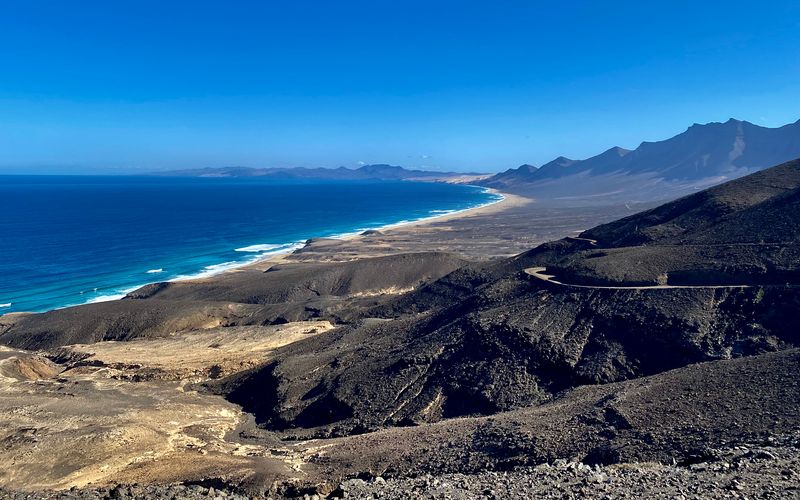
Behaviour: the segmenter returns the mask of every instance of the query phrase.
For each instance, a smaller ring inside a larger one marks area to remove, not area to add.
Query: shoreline
[[[471,216],[478,213],[488,213],[487,209],[497,207],[505,202],[515,201],[518,205],[521,200],[528,200],[524,203],[533,201],[519,196],[501,192],[496,189],[466,184],[468,186],[480,188],[483,192],[498,196],[499,199],[480,204],[472,207],[456,210],[412,220],[404,220],[379,226],[360,228],[358,230],[326,236],[313,236],[297,242],[284,245],[288,248],[282,248],[256,256],[250,261],[238,263],[231,263],[230,267],[216,271],[211,271],[207,274],[202,272],[195,275],[173,278],[165,282],[203,281],[226,273],[239,271],[249,268],[257,268],[266,263],[272,264],[283,261],[296,252],[306,247],[309,241],[317,239],[325,239],[345,241],[353,241],[362,236],[364,232],[369,231],[388,232],[398,228],[406,228],[459,218]],[[502,206],[501,210],[507,208]],[[217,266],[226,265],[224,263]]]
[[[168,282],[179,281],[191,281],[200,282],[230,272],[236,272],[248,269],[259,269],[266,264],[271,265],[285,261],[289,257],[307,246],[309,241],[319,239],[325,240],[354,241],[363,236],[365,231],[378,231],[382,233],[389,233],[396,229],[407,229],[455,219],[470,217],[481,214],[496,213],[512,207],[533,203],[532,199],[499,191],[497,189],[467,184],[469,186],[481,188],[486,193],[499,196],[499,199],[480,204],[476,206],[447,212],[413,220],[406,220],[380,226],[362,228],[356,231],[319,237],[311,237],[301,242],[292,244],[290,248],[277,250],[269,255],[259,256],[253,261],[234,266],[206,276],[202,276],[168,280]]]
[[[471,207],[430,215],[417,219],[401,221],[383,225],[366,227],[353,231],[324,236],[312,236],[303,240],[277,245],[276,250],[264,252],[243,261],[231,261],[208,265],[194,274],[180,275],[169,279],[151,281],[124,288],[118,292],[97,296],[85,301],[71,303],[39,311],[9,311],[5,313],[1,310],[13,304],[3,304],[0,308],[0,317],[9,314],[35,314],[92,304],[120,300],[141,287],[160,282],[201,282],[226,273],[237,272],[251,268],[257,268],[266,264],[272,265],[282,261],[307,246],[309,241],[319,239],[351,241],[361,237],[364,232],[369,231],[389,232],[401,228],[405,229],[423,226],[433,223],[474,216],[474,215],[499,212],[511,207],[532,202],[532,200],[516,195],[501,192],[493,188],[465,184],[463,185],[482,189],[484,193],[500,197]]]
[[[355,231],[340,233],[328,236],[313,236],[301,241],[282,245],[287,247],[255,256],[252,260],[237,263],[231,262],[229,267],[199,272],[193,275],[176,277],[163,282],[203,282],[224,274],[238,272],[248,269],[261,269],[265,264],[269,266],[286,261],[287,258],[306,247],[310,240],[323,239],[346,241],[353,241],[358,239],[367,231],[389,232],[400,228],[407,229],[450,220],[469,217],[480,214],[495,213],[516,206],[532,203],[532,199],[499,191],[493,188],[464,184],[482,189],[484,193],[489,193],[500,198],[471,207],[411,220],[406,220],[380,226],[361,228]],[[133,291],[142,287],[157,282],[150,282],[129,290],[124,294],[115,298],[110,298],[102,300],[94,300],[85,304],[120,300]],[[213,267],[224,266],[229,263],[222,263],[206,267]]]

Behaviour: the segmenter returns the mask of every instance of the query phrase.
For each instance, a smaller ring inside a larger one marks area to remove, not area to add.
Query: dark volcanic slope
[[[369,315],[398,320],[365,320],[330,333],[288,346],[265,368],[215,388],[254,413],[268,427],[302,435],[304,427],[317,434],[357,432],[386,425],[403,425],[471,414],[489,414],[548,401],[561,391],[585,384],[609,383],[649,375],[697,362],[751,355],[800,345],[800,288],[786,285],[784,280],[796,275],[798,264],[794,243],[800,233],[800,220],[795,215],[800,163],[793,162],[584,233],[584,237],[600,240],[595,244],[586,239],[569,239],[543,245],[525,254],[490,265],[463,268],[398,300],[375,307]],[[751,287],[649,288],[635,289],[578,288],[550,283],[529,276],[523,269],[535,266],[555,270],[562,282],[578,278],[626,285],[647,283],[651,274],[658,276],[687,270],[707,281],[741,279],[754,280]],[[650,261],[641,266],[644,251],[652,253]],[[687,261],[686,255],[702,255],[707,258]]]
[[[248,319],[259,309],[255,306],[225,302],[206,302],[144,301],[122,300],[77,306],[36,314],[12,315],[10,319],[0,317],[0,344],[31,350],[47,349],[70,344],[99,342],[105,340],[129,340],[135,338],[159,337],[169,335],[179,331],[237,324]]]
[[[800,160],[796,160],[695,194],[587,231],[581,236],[598,240],[604,246],[616,247],[654,243],[714,243],[727,244],[738,243],[799,241],[800,235],[797,231],[798,189],[800,185]]]
[[[211,280],[162,283],[143,288],[131,294],[132,298],[155,298],[163,300],[222,300],[252,304],[271,304],[287,302],[297,302],[323,296],[347,296],[385,290],[406,290],[414,288],[427,281],[438,278],[466,264],[463,259],[444,253],[415,253],[338,263],[307,263],[301,264],[283,263],[274,265],[264,272],[247,269],[218,276]]]
[[[719,460],[712,449],[741,442],[742,438],[759,441],[767,437],[796,431],[800,415],[800,384],[796,376],[800,363],[800,352],[795,349],[751,357],[698,364],[635,380],[579,388],[550,403],[486,417],[447,420],[431,425],[386,429],[374,433],[332,440],[337,451],[320,456],[318,465],[341,475],[369,470],[376,475],[397,475],[451,472],[471,473],[565,460],[595,464],[630,462],[692,463]]]
[[[775,284],[800,283],[799,267],[800,255],[800,161],[793,161],[614,222],[584,232],[581,237],[598,241],[584,251],[572,253],[563,259],[548,262],[552,271],[572,283],[593,284],[648,284],[665,283],[677,285],[698,284]]]
[[[0,322],[0,343],[26,349],[46,349],[68,344],[164,336],[184,330],[225,326],[277,323],[317,318],[343,320],[392,297],[396,294],[440,277],[464,265],[465,261],[450,254],[438,253],[416,253],[338,263],[276,265],[266,271],[249,268],[219,276],[209,280],[163,283],[146,286],[132,293],[124,300],[84,305],[35,314],[13,317]]]

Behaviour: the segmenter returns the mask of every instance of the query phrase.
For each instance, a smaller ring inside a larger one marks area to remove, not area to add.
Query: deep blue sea
[[[131,290],[151,282],[209,275],[276,253],[294,249],[308,238],[338,236],[373,228],[431,217],[496,201],[499,197],[474,186],[410,182],[344,182],[211,178],[185,178],[98,176],[0,176],[0,314],[15,311],[38,311],[120,297]]]

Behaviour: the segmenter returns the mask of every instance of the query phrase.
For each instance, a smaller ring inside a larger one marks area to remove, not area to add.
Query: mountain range
[[[480,175],[475,174],[407,169],[403,167],[384,164],[371,164],[352,169],[347,167],[329,168],[307,168],[303,167],[281,168],[255,168],[235,166],[229,167],[217,167],[159,172],[155,172],[149,175],[168,176],[213,177],[232,177],[243,178],[268,177],[286,179],[358,180],[445,180],[449,178]]]
[[[307,168],[303,167],[283,168],[217,167],[156,172],[150,175],[173,176],[301,179],[467,182],[537,199],[541,203],[576,205],[593,205],[666,201],[800,157],[800,120],[774,129],[731,118],[723,123],[694,124],[682,133],[663,141],[643,142],[633,150],[616,146],[582,161],[561,156],[539,167],[527,164],[494,175],[409,169],[399,166],[380,164],[365,165],[358,168]]]
[[[800,121],[777,128],[762,127],[746,121],[731,119],[723,123],[694,124],[684,132],[666,140],[654,142],[642,142],[634,151],[615,146],[598,155],[582,160],[559,157],[537,168],[527,164],[495,175],[478,183],[482,185],[512,192],[531,194],[537,198],[559,199],[566,200],[580,197],[597,201],[602,198],[629,201],[665,199],[739,177],[800,156]]]

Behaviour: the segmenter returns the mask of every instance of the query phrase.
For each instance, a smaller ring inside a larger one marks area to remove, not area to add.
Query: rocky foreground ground
[[[530,468],[523,468],[506,472],[488,472],[475,475],[450,474],[439,476],[428,475],[411,479],[387,480],[379,479],[368,482],[357,479],[342,483],[336,494],[345,498],[371,498],[392,499],[421,498],[427,499],[584,498],[618,499],[623,498],[659,498],[682,499],[707,498],[800,498],[800,452],[796,438],[793,447],[777,448],[771,445],[749,445],[726,450],[713,450],[708,461],[682,466],[653,463],[622,464],[611,466],[594,466],[563,460]]]
[[[723,449],[709,449],[692,464],[633,463],[607,466],[591,465],[559,459],[553,463],[501,472],[486,472],[474,475],[457,474],[427,475],[411,478],[385,479],[381,477],[365,479],[354,478],[344,481],[326,498],[377,499],[439,499],[588,498],[611,499],[634,498],[658,498],[681,499],[706,498],[775,499],[800,498],[800,430],[790,435],[771,437],[755,442]],[[55,499],[153,498],[158,499],[193,499],[197,498],[242,499],[251,497],[220,485],[176,484],[163,486],[122,485],[91,489],[30,493],[0,489],[0,498],[26,500]],[[287,492],[290,497],[320,500],[323,496],[297,491]],[[284,498],[286,494],[272,494],[264,498]]]

